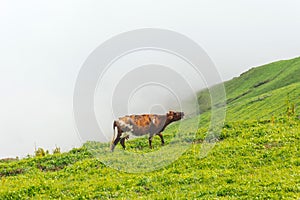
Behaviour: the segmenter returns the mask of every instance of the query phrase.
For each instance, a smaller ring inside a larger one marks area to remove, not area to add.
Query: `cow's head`
[[[184,116],[184,112],[179,112],[169,111],[167,114],[167,118],[171,121],[177,121],[183,118]]]

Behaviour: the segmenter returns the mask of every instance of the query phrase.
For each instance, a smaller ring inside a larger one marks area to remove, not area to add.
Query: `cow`
[[[120,142],[125,151],[125,139],[129,139],[130,135],[138,136],[142,136],[148,134],[149,134],[149,147],[152,148],[152,139],[154,135],[158,135],[161,139],[162,146],[164,145],[164,141],[162,133],[167,126],[171,123],[180,120],[184,117],[184,112],[178,112],[170,111],[164,115],[148,114],[136,115],[132,115],[121,117],[113,122],[114,136],[111,145],[111,151],[113,152],[116,145]]]

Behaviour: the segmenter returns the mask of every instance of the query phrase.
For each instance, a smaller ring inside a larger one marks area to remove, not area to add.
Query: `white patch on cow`
[[[116,139],[118,133],[118,129],[116,125],[114,132],[113,141]]]
[[[121,126],[127,128],[131,129],[130,130],[131,133],[133,130],[133,126],[124,122],[125,121],[119,120],[118,121],[120,125]]]
[[[154,123],[155,125],[156,120],[154,117],[152,120],[153,125]]]
[[[123,138],[129,137],[126,139],[132,138],[136,138],[136,137],[133,133],[128,131],[129,132],[123,132],[120,138],[122,139]]]
[[[123,132],[120,138],[122,138],[120,139],[124,138],[128,136],[132,136],[132,133],[130,132]]]

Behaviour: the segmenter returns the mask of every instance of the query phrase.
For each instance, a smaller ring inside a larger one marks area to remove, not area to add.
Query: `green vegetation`
[[[296,105],[300,105],[300,57],[291,60],[275,62],[270,64],[252,69],[242,74],[238,77],[224,83],[226,90],[227,102],[227,107],[226,120],[230,121],[254,119],[268,119],[273,116],[277,116],[285,113],[287,98]],[[202,100],[200,99],[208,96],[208,90],[205,90],[199,93],[199,100],[200,108],[204,108],[204,111],[209,110],[207,100]]]
[[[300,199],[300,125],[299,113],[300,97],[300,57],[292,60],[278,62],[252,69],[239,77],[225,83],[227,94],[227,118],[218,141],[206,157],[200,158],[202,144],[208,131],[208,126],[201,126],[196,133],[189,133],[189,127],[196,123],[198,118],[188,119],[181,124],[188,134],[183,142],[191,143],[187,151],[174,162],[155,171],[144,173],[128,173],[111,168],[104,164],[101,155],[97,158],[93,157],[95,152],[90,151],[91,147],[108,147],[108,144],[93,142],[87,143],[78,149],[74,149],[66,153],[61,153],[59,148],[54,149],[53,156],[41,149],[35,151],[35,156],[19,160],[0,160],[0,199],[138,199],[236,199]],[[126,153],[133,152],[147,156],[161,148],[159,137],[154,137],[154,149],[150,150],[146,138],[140,138],[128,141]],[[166,146],[179,143],[174,134],[178,128],[178,123],[166,128],[165,135]],[[125,152],[117,145],[116,152],[107,154],[121,162],[127,163],[117,155]],[[199,103],[206,99],[208,91],[204,91],[199,94]],[[199,117],[203,121],[208,121],[210,116],[209,112],[205,112]],[[210,104],[206,100],[202,106],[205,111],[209,110]]]
[[[154,172],[139,174],[132,174],[118,171],[110,168],[101,163],[99,159],[92,157],[85,147],[62,154],[42,157],[29,158],[0,164],[0,172],[1,180],[0,195],[1,199],[15,199],[32,197],[41,199],[48,198],[102,199],[115,198],[134,199],[138,198],[153,199],[164,199],[179,198],[183,199],[200,198],[215,198],[230,197],[240,199],[249,199],[249,197],[266,198],[286,198],[295,199],[300,197],[300,153],[299,149],[300,133],[300,120],[280,118],[273,121],[255,121],[226,123],[219,141],[206,158],[199,159],[201,144],[196,143],[176,161],[170,165]],[[128,142],[131,149],[137,148],[148,149],[148,145],[141,138],[139,143],[133,140]],[[196,137],[199,141],[203,136],[200,130]]]

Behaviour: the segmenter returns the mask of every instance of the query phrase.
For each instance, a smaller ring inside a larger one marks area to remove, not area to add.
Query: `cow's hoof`
[[[110,149],[111,153],[112,151],[113,153],[115,146],[113,143]]]

